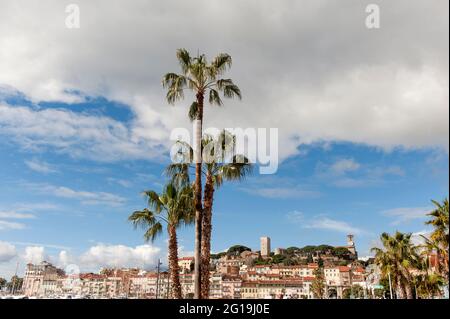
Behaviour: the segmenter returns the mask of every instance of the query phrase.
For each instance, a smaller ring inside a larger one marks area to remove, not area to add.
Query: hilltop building
[[[354,255],[357,256],[357,254],[355,244],[353,238],[355,237],[351,234],[350,234],[348,235],[347,236],[347,247],[350,252]]]
[[[261,237],[260,240],[260,252],[262,257],[266,257],[270,256],[271,250],[270,242],[270,238],[268,237]]]

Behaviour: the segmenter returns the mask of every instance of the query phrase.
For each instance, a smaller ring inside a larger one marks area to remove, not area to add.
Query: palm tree
[[[372,248],[372,251],[375,252],[375,259],[377,264],[379,265],[384,276],[390,275],[393,279],[394,284],[399,298],[402,299],[413,299],[413,291],[411,285],[413,276],[411,271],[417,268],[420,261],[417,251],[418,247],[414,246],[411,240],[411,234],[404,234],[397,231],[392,237],[388,233],[383,233],[380,238],[385,250],[378,248]]]
[[[424,238],[426,251],[429,253],[435,252],[437,259],[436,269],[438,274],[444,275],[448,282],[449,276],[449,206],[448,199],[444,199],[442,204],[436,201],[432,201],[436,208],[427,215],[433,218],[426,222],[427,225],[432,225],[434,229],[429,238],[422,236]]]
[[[207,160],[203,162],[202,174],[206,176],[206,180],[203,197],[204,198],[203,207],[201,250],[201,299],[207,299],[209,294],[209,271],[211,244],[212,222],[212,210],[215,190],[221,186],[224,181],[240,181],[252,172],[253,166],[245,156],[234,154],[236,139],[232,134],[224,130],[219,135],[216,140],[211,136],[205,136],[202,140],[202,145],[205,150],[208,149]],[[184,161],[183,163],[169,165],[166,170],[166,174],[172,179],[172,183],[182,186],[190,184],[189,171],[190,165]],[[188,154],[182,155],[183,160],[191,158],[192,149],[187,143],[179,142],[183,145],[184,149]],[[231,161],[226,161],[227,157],[231,157]],[[210,144],[214,146],[209,148]]]
[[[433,296],[442,295],[441,287],[445,285],[445,279],[438,273],[432,271],[431,263],[428,257],[428,253],[426,251],[419,265],[419,271],[417,275],[413,279],[413,281],[416,293],[416,297],[425,298],[432,298]]]
[[[215,190],[221,186],[224,180],[231,181],[240,181],[252,172],[253,166],[245,156],[239,155],[227,154],[228,150],[233,151],[235,146],[235,137],[225,130],[218,136],[218,142],[214,144],[222,150],[218,153],[216,149],[212,148],[210,153],[209,160],[204,165],[206,173],[206,179],[204,193],[204,200],[203,204],[204,208],[203,214],[202,227],[203,234],[201,242],[201,256],[202,260],[201,275],[201,294],[202,298],[207,299],[209,295],[209,271],[211,244],[212,222],[212,210]],[[213,137],[207,137],[203,140],[205,144],[213,143]],[[229,155],[233,157],[230,163],[226,163],[225,159]]]
[[[146,241],[154,241],[157,236],[163,232],[163,224],[166,224],[169,236],[168,249],[170,280],[172,284],[172,294],[173,298],[182,299],[182,293],[179,275],[177,235],[176,228],[183,224],[188,224],[192,222],[194,214],[193,199],[193,191],[191,187],[178,188],[170,183],[165,188],[162,194],[159,194],[154,191],[150,190],[143,192],[147,199],[149,208],[134,212],[129,216],[128,220],[132,222],[135,228],[140,227],[147,228],[144,237]]]
[[[323,299],[325,294],[325,283],[323,268],[320,267],[315,270],[314,275],[314,280],[312,283],[311,288],[313,292],[314,296],[314,298],[319,299]]]
[[[203,116],[204,100],[206,95],[210,104],[222,105],[222,101],[218,92],[222,92],[225,98],[241,97],[240,89],[235,85],[231,79],[224,79],[220,78],[223,74],[232,64],[232,57],[224,52],[216,56],[211,63],[208,63],[205,55],[199,55],[193,58],[186,49],[178,49],[176,55],[182,70],[182,74],[172,73],[168,73],[164,76],[162,81],[163,87],[168,88],[166,97],[169,104],[174,104],[175,102],[184,98],[184,90],[188,89],[195,94],[195,100],[191,105],[190,111],[195,112],[196,116],[195,143],[195,160],[196,164],[195,183],[195,237],[194,294],[194,298],[199,299],[201,286],[201,271],[200,260],[201,256],[202,216],[203,212],[202,199],[202,182],[201,178],[202,162],[202,152],[201,147]]]

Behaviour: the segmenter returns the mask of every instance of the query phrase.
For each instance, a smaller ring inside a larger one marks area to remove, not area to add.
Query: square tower
[[[261,256],[268,257],[266,256],[270,256],[271,250],[270,242],[270,238],[268,237],[261,237],[260,240],[260,246]]]

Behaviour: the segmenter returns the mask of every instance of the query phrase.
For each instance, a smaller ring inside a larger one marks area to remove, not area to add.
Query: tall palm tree
[[[233,153],[235,148],[235,137],[225,130],[219,136],[215,143],[212,136],[207,136],[204,140],[204,144],[214,143],[215,147],[210,149],[208,161],[204,163],[206,178],[204,193],[204,200],[203,204],[204,208],[203,214],[202,227],[203,234],[201,242],[201,256],[202,260],[201,275],[201,294],[202,298],[207,299],[209,295],[209,271],[211,244],[212,222],[212,210],[215,190],[221,186],[225,180],[230,181],[240,181],[252,172],[253,166],[245,156],[241,155],[236,155]],[[231,162],[227,163],[226,160],[226,156],[232,156]],[[217,148],[221,149],[219,152]]]
[[[209,293],[209,271],[211,244],[212,222],[212,210],[215,190],[221,186],[224,181],[237,181],[241,180],[252,173],[253,166],[245,156],[234,153],[236,145],[236,138],[230,132],[223,130],[216,139],[213,136],[207,135],[202,139],[202,145],[205,150],[209,150],[205,156],[207,160],[203,162],[202,169],[202,175],[206,176],[203,198],[202,236],[201,241],[201,292],[200,297],[207,300]],[[180,154],[180,163],[169,165],[166,169],[166,173],[171,179],[173,183],[182,187],[190,184],[190,175],[189,170],[191,166],[186,160],[192,157],[193,150],[187,143],[179,142],[184,150],[184,154]]]
[[[420,259],[417,252],[417,248],[411,241],[411,234],[404,234],[397,231],[392,237],[388,233],[383,233],[380,238],[385,250],[378,248],[372,248],[372,251],[375,252],[375,259],[378,264],[379,265],[384,276],[390,275],[393,279],[399,299],[413,299],[413,291],[411,285],[413,277],[412,272],[413,269],[417,269]]]
[[[169,236],[168,249],[169,268],[172,291],[173,298],[182,299],[182,294],[179,273],[178,256],[177,227],[183,224],[188,224],[192,222],[194,217],[193,196],[193,189],[189,187],[179,188],[170,183],[165,188],[163,193],[159,194],[154,191],[150,190],[143,192],[147,199],[149,208],[145,208],[142,210],[133,212],[128,219],[133,223],[134,227],[142,227],[146,229],[144,236],[145,240],[150,241],[154,241],[157,236],[163,232],[163,224],[166,224],[167,230]]]
[[[201,283],[201,252],[202,220],[203,209],[202,202],[202,178],[201,173],[202,167],[202,153],[201,146],[204,100],[206,95],[210,104],[222,105],[222,101],[218,92],[222,92],[224,97],[229,98],[238,97],[240,100],[241,96],[240,89],[235,85],[231,79],[220,78],[226,70],[231,67],[232,61],[231,56],[225,53],[221,53],[214,58],[209,64],[204,54],[192,58],[186,49],[178,49],[176,55],[182,71],[182,74],[172,73],[168,73],[164,76],[162,81],[163,87],[167,88],[167,93],[166,97],[169,104],[174,104],[175,102],[184,98],[184,90],[187,89],[191,91],[195,94],[195,100],[191,105],[190,110],[195,110],[196,115],[195,138],[195,158],[196,162],[195,181],[195,235],[194,298],[198,299],[202,297],[200,295]]]
[[[427,215],[431,217],[431,219],[425,223],[428,225],[432,225],[434,229],[429,238],[422,236],[425,241],[425,247],[428,253],[436,252],[437,262],[436,266],[438,274],[442,274],[448,282],[449,276],[449,204],[448,199],[444,199],[442,204],[436,201],[432,201],[436,208]]]

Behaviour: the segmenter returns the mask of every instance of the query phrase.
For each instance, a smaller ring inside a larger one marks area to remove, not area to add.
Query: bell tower
[[[353,239],[354,237],[354,235],[350,234],[348,235],[347,236],[347,247],[350,252],[356,256],[357,253],[356,252],[355,244]]]

